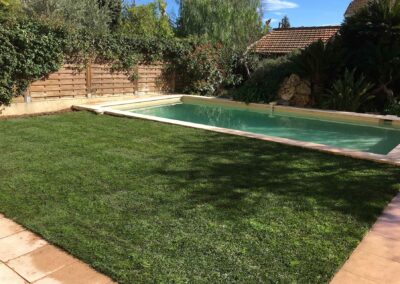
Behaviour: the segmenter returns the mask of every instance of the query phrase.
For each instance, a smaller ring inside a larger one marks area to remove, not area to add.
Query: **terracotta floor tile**
[[[386,215],[394,221],[399,221],[400,219],[400,194],[394,198],[390,204],[386,207],[383,213],[383,215]]]
[[[385,237],[394,239],[399,240],[400,240],[400,222],[394,221],[389,220],[387,217],[383,216],[378,219],[378,220],[372,228],[371,231],[375,233],[379,234]]]
[[[19,274],[29,281],[33,282],[50,274],[66,266],[71,264],[77,260],[68,254],[55,247],[51,245],[47,245],[32,252],[7,262],[7,265],[13,269]]]
[[[335,276],[330,283],[331,284],[377,284],[376,282],[369,280],[353,274],[349,272],[342,270],[340,270]]]
[[[355,275],[357,275],[363,278],[380,283],[393,284],[400,284],[400,263],[388,260],[384,258],[360,250],[356,250],[345,264],[342,269]]]
[[[27,282],[11,269],[9,268],[4,264],[0,263],[0,283],[3,284],[26,284]]]
[[[48,243],[34,234],[28,231],[22,231],[22,232],[0,239],[0,260],[5,262],[33,251],[47,244]]]
[[[98,284],[109,284],[111,281],[111,279],[95,271],[85,264],[81,262],[76,262],[57,271],[45,277],[34,283],[37,284]]]
[[[396,261],[400,263],[400,241],[393,239],[387,238],[374,232],[370,232],[366,236],[361,243],[356,249],[367,252],[385,258],[389,260]]]
[[[16,223],[6,218],[0,218],[0,239],[11,235],[15,234],[24,230],[25,229]]]

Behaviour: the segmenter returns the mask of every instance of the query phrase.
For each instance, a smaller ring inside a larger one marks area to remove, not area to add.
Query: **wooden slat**
[[[132,84],[135,83],[127,79],[120,79],[106,78],[102,79],[96,78],[92,78],[92,84],[96,84],[109,83],[115,83],[113,82],[120,83],[130,83]]]
[[[42,86],[61,85],[69,85],[73,84],[76,85],[83,85],[87,82],[86,81],[85,79],[73,80],[66,79],[64,80],[53,80],[37,81],[31,84],[31,86]]]
[[[91,64],[84,70],[80,70],[72,68],[64,68],[68,66],[73,68],[73,65],[66,65],[57,72],[51,74],[46,78],[32,83],[30,87],[30,92],[32,97],[38,99],[55,98],[59,97],[61,98],[82,96],[86,96],[87,92],[93,91],[92,93],[100,96],[105,95],[132,94],[137,90],[144,93],[161,91],[169,88],[171,82],[164,75],[164,65],[158,64],[149,66],[143,65],[136,67],[139,77],[134,81],[130,80],[128,75],[124,72],[111,72],[110,66],[95,64]]]
[[[55,96],[67,96],[82,95],[86,95],[86,90],[82,91],[81,90],[79,91],[57,91],[39,92],[32,92],[29,94],[33,97],[38,97]]]
[[[30,89],[31,92],[40,92],[53,91],[64,90],[68,91],[81,90],[86,90],[86,85],[49,85],[47,86],[31,86]]]

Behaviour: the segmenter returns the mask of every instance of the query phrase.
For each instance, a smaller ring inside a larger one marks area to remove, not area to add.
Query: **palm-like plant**
[[[371,1],[368,6],[355,15],[346,19],[341,29],[341,34],[346,52],[350,55],[348,65],[360,69],[371,80],[375,83],[375,89],[373,92],[385,100],[389,100],[393,94],[393,87],[400,78],[400,0],[377,0]]]
[[[322,40],[320,40],[311,44],[298,55],[293,58],[296,73],[302,77],[310,81],[313,95],[315,103],[319,106],[321,97],[330,79],[334,77],[336,72],[342,66],[341,50],[337,45],[336,39],[334,39],[325,44]]]
[[[364,75],[357,77],[356,74],[356,68],[351,71],[346,69],[343,77],[339,79],[333,84],[332,89],[328,91],[324,105],[326,108],[331,109],[345,111],[353,111],[351,112],[359,111],[365,103],[373,99],[375,97],[369,93],[374,84],[367,82]]]

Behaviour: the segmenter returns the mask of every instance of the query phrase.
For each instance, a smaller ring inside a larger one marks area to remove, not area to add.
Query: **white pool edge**
[[[239,102],[234,102],[230,100],[219,99],[211,97],[204,97],[184,95],[165,95],[156,97],[144,98],[93,105],[84,105],[72,106],[76,110],[86,110],[101,114],[147,120],[164,123],[199,129],[232,135],[240,136],[255,139],[313,150],[326,153],[382,163],[400,166],[400,144],[387,155],[382,155],[343,148],[339,148],[316,143],[300,141],[291,139],[275,137],[237,130],[229,129],[194,123],[171,119],[162,118],[153,116],[138,114],[127,111],[113,109],[112,107],[128,104],[132,104],[142,102],[149,102],[173,99],[191,98],[203,100],[221,100],[221,102],[236,105],[244,105],[248,108],[255,107],[267,110],[277,106],[261,104],[246,104]],[[386,119],[386,116],[378,116],[367,114],[359,114],[344,112],[337,112],[313,110],[294,108],[289,108],[289,110],[310,112],[333,115],[343,115],[352,116],[360,118],[377,119]],[[390,120],[397,120],[400,124],[400,118],[395,118]]]

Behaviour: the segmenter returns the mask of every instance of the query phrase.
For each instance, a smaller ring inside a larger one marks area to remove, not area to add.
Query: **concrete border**
[[[257,134],[243,131],[181,121],[134,113],[119,109],[120,107],[136,105],[140,103],[142,107],[145,106],[160,105],[160,101],[166,103],[183,101],[184,102],[197,102],[217,104],[237,108],[263,112],[272,113],[277,109],[279,113],[293,113],[307,115],[311,112],[314,117],[320,115],[324,120],[331,121],[336,117],[340,117],[340,120],[352,123],[361,122],[366,123],[371,126],[382,127],[389,120],[391,125],[400,125],[400,118],[398,117],[342,112],[313,110],[276,106],[272,104],[249,104],[211,97],[206,97],[183,95],[168,95],[162,96],[101,104],[95,105],[82,105],[72,106],[76,110],[85,110],[94,112],[100,114],[106,114],[115,116],[142,119],[164,123],[177,125],[233,135],[241,136],[271,142],[304,148],[337,155],[345,156],[353,158],[400,166],[400,145],[394,149],[387,155],[382,155],[343,148],[339,148],[310,142],[305,142],[291,139],[275,137],[261,134]]]

